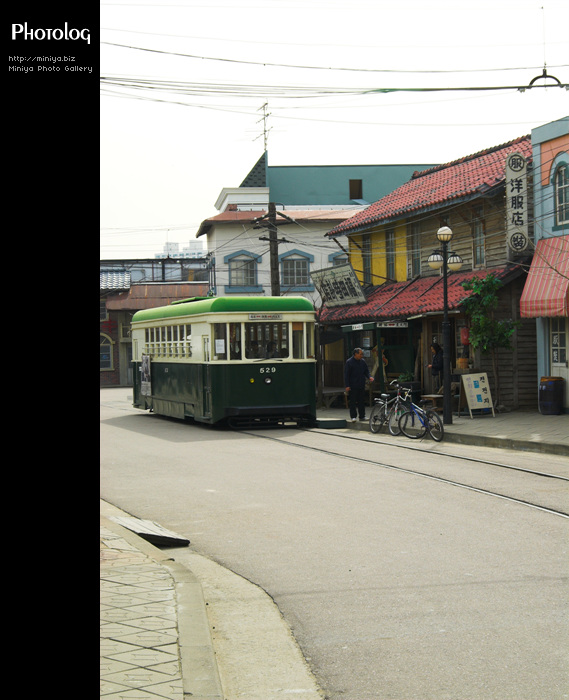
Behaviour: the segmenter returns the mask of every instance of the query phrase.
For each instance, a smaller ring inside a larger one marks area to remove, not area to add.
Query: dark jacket
[[[353,389],[361,389],[365,388],[365,381],[370,378],[370,374],[369,369],[364,359],[356,360],[353,355],[346,361],[344,372],[344,386]]]
[[[433,355],[432,360],[431,367],[431,371],[433,376],[438,376],[443,373],[443,352],[439,351]]]

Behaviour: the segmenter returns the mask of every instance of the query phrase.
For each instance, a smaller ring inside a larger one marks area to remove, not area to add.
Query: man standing
[[[358,413],[360,421],[365,421],[365,382],[367,378],[372,383],[374,379],[370,374],[368,367],[363,357],[363,350],[360,348],[355,348],[352,356],[347,361],[345,365],[344,374],[346,392],[349,398],[349,408],[351,421],[356,422]]]

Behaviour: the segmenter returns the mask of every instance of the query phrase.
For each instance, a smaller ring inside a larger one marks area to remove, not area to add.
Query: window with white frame
[[[291,259],[287,259],[282,262],[283,278],[283,284],[286,286],[295,286],[308,284],[309,278],[309,264],[307,258],[293,258]]]
[[[551,357],[552,365],[567,365],[567,328],[568,322],[566,318],[559,317],[561,318],[550,318],[550,335]]]
[[[310,274],[310,266],[314,259],[313,256],[298,250],[293,250],[279,256],[279,261],[281,268],[281,284],[285,291],[309,291],[314,289]]]
[[[113,369],[113,345],[112,341],[108,336],[104,334],[100,334],[100,369],[101,371]]]
[[[555,171],[554,182],[555,212],[555,225],[560,225],[569,223],[569,165],[563,164]]]
[[[256,278],[256,264],[252,258],[245,256],[240,256],[230,260],[229,268],[230,284],[233,285],[250,286],[255,284]]]
[[[261,257],[245,250],[241,250],[224,257],[224,262],[228,267],[228,279],[229,283],[225,288],[226,293],[260,291],[261,288],[257,281],[258,275],[258,265],[261,261]]]

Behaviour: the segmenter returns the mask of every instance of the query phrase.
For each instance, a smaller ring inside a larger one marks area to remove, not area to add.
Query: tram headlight
[[[265,380],[264,380],[266,384],[270,384],[272,380],[271,379],[270,377],[265,377]]]

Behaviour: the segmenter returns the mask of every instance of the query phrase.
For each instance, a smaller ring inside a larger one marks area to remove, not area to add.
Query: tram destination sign
[[[249,313],[249,320],[264,321],[273,321],[282,320],[283,316],[281,313]]]
[[[366,299],[361,288],[360,284],[350,263],[349,263],[311,272],[311,277],[325,304],[329,307],[333,307],[353,304],[358,303],[365,303]]]

